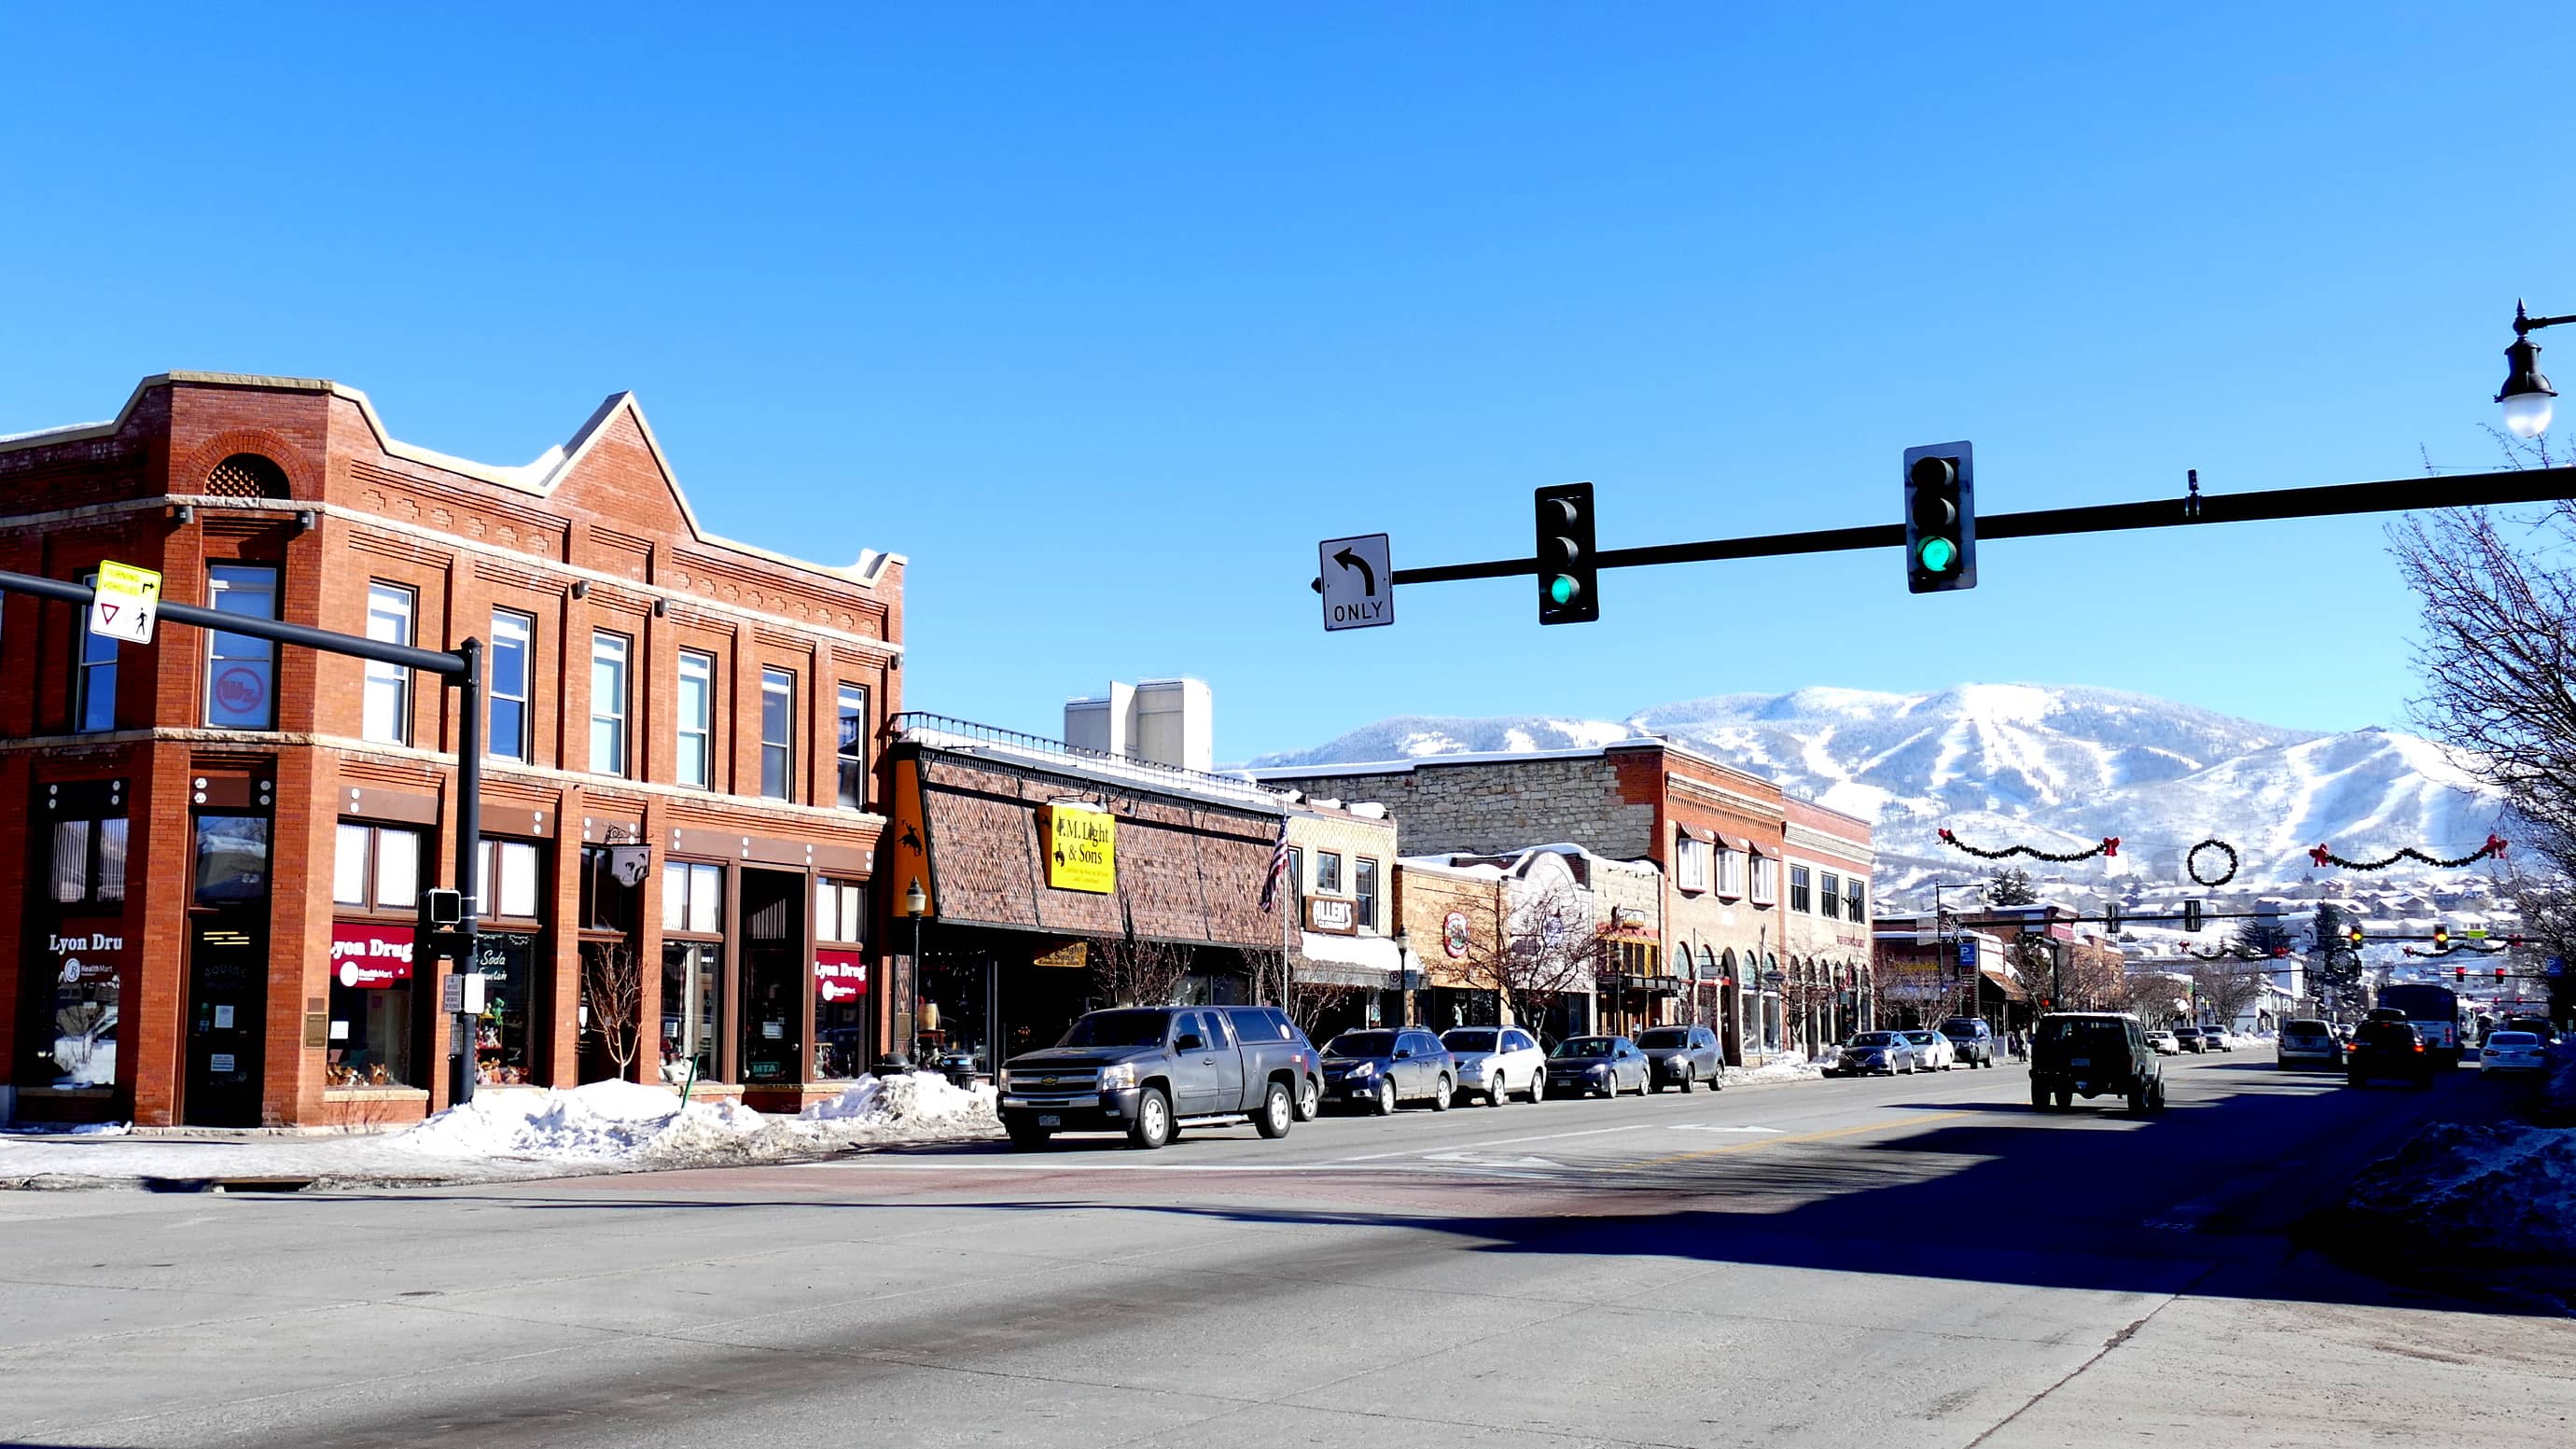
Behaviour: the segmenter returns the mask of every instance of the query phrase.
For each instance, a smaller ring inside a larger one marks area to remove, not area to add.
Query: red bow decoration
[[[2117,856],[2120,843],[2120,837],[2115,836],[2103,838],[2103,855],[2107,858]]]

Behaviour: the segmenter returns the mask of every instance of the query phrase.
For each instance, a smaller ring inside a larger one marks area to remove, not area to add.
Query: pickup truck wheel
[[[2047,1111],[2052,1107],[2050,1089],[2035,1079],[2031,1085],[2030,1091],[2031,1107],[2037,1111]]]
[[[1438,1081],[1436,1093],[1431,1101],[1434,1112],[1445,1112],[1453,1105],[1454,1089],[1451,1079],[1443,1075]]]
[[[1313,1121],[1320,1113],[1320,1089],[1312,1077],[1302,1077],[1294,1105],[1294,1113],[1297,1121]]]
[[[1149,1088],[1140,1093],[1134,1121],[1129,1130],[1129,1141],[1134,1147],[1145,1150],[1159,1149],[1169,1143],[1176,1134],[1169,1101],[1160,1088]]]
[[[1255,1117],[1255,1126],[1260,1136],[1266,1139],[1276,1139],[1286,1137],[1293,1123],[1294,1111],[1293,1101],[1285,1084],[1272,1082],[1267,1085],[1261,1106]]]
[[[1391,1079],[1381,1078],[1375,1100],[1375,1111],[1378,1116],[1390,1116],[1395,1113],[1398,1103],[1396,1091]]]

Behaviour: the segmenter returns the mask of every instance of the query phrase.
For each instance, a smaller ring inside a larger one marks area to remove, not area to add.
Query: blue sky
[[[2373,519],[1987,545],[1974,592],[1911,597],[1895,551],[1610,573],[1600,624],[1540,629],[1526,580],[1408,588],[1395,628],[1325,637],[1308,587],[1320,537],[1387,530],[1400,566],[1526,554],[1534,485],[1595,480],[1605,547],[1895,520],[1906,445],[1972,438],[1986,512],[2173,495],[2194,466],[2212,492],[2325,483],[2484,463],[2513,299],[2576,312],[2576,154],[2569,133],[2576,5],[1997,8],[1693,6],[831,7],[736,17],[708,7],[17,7],[0,16],[0,42],[24,59],[0,97],[0,433],[107,416],[143,374],[179,367],[328,376],[368,390],[397,436],[458,455],[518,463],[565,439],[607,392],[635,388],[711,529],[828,562],[887,547],[910,556],[908,704],[1052,734],[1061,699],[1118,679],[1193,673],[1215,686],[1220,758],[1307,745],[1389,713],[1618,715],[1677,698],[1824,684],[1909,691],[2000,678],[2123,686],[2303,728],[2404,723],[2412,611]]]

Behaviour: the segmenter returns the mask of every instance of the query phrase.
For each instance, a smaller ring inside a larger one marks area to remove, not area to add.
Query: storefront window
[[[384,923],[340,921],[333,925],[326,1082],[334,1088],[422,1086],[413,1073],[412,1023],[414,927]],[[405,837],[410,832],[386,832]]]
[[[723,884],[723,866],[669,861],[664,868],[662,910],[664,931],[714,935],[721,931]]]
[[[695,1075],[702,1079],[715,1077],[717,1066],[715,1055],[721,1005],[721,944],[712,942],[668,941],[664,947],[662,986],[661,1060],[666,1074],[686,1073],[694,1062]]]
[[[921,1066],[957,1074],[984,1072],[990,1068],[986,1004],[990,969],[983,959],[932,959],[924,962],[920,979],[922,998],[918,1028],[917,1056]]]
[[[485,1010],[475,1025],[477,1082],[486,1085],[518,1085],[532,1082],[530,998],[537,938],[532,932],[485,932],[477,939],[475,969],[485,980]]]
[[[642,844],[612,846],[590,845],[582,847],[580,859],[579,928],[586,931],[631,934],[640,922],[640,888],[649,864],[650,847]]]
[[[59,820],[55,822],[50,877],[52,900],[61,905],[115,904],[124,901],[128,821],[119,817],[99,820]]]
[[[866,1067],[869,988],[868,969],[859,950],[827,944],[816,947],[814,965],[816,1053],[815,1076],[826,1081],[858,1076]],[[861,884],[818,878],[815,895],[815,936],[819,943],[859,943],[865,939],[866,891]]]
[[[536,843],[486,839],[481,844],[479,888],[486,906],[482,914],[528,919],[540,916],[540,853]]]

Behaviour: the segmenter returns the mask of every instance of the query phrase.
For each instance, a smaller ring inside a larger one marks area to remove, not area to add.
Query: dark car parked
[[[1901,1032],[1880,1030],[1857,1033],[1842,1044],[1821,1073],[1826,1077],[1912,1074],[1919,1066],[1915,1048]]]
[[[1995,1063],[1995,1041],[1990,1023],[1979,1017],[1955,1017],[1943,1021],[1937,1029],[1952,1045],[1958,1065],[1974,1068],[1979,1067],[1991,1069]]]
[[[1687,1094],[1700,1082],[1715,1090],[1723,1090],[1723,1051],[1712,1028],[1704,1026],[1671,1026],[1646,1029],[1634,1041],[1647,1058],[1650,1090],[1658,1093],[1672,1086]]]
[[[2076,1097],[2124,1096],[2133,1112],[2161,1111],[2166,1102],[2162,1063],[2136,1017],[2115,1013],[2057,1013],[2042,1017],[2032,1035],[2031,1102],[2035,1110],[2067,1109]]]
[[[1250,1120],[1264,1138],[1286,1135],[1318,1063],[1303,1035],[1277,1009],[1252,1007],[1144,1007],[1091,1012],[1076,1021],[1057,1046],[1011,1058],[1000,1073],[999,1114],[1015,1148],[1041,1147],[1058,1131],[1123,1130],[1135,1146],[1150,1149],[1164,1146],[1185,1125]]]
[[[2361,1023],[2345,1051],[2345,1070],[2347,1086],[2362,1087],[2373,1079],[2405,1079],[2421,1090],[2433,1086],[2434,1065],[2420,1031],[2407,1021],[2373,1019]]]
[[[2196,1054],[2202,1053],[2206,1048],[2201,1029],[2196,1026],[2187,1025],[2174,1028],[2173,1033],[2183,1052]]]
[[[1450,1108],[1458,1073],[1453,1059],[1438,1037],[1419,1027],[1352,1030],[1338,1035],[1324,1047],[1323,1061],[1326,1101],[1366,1105],[1381,1115],[1391,1114],[1404,1101],[1428,1099],[1437,1112]]]
[[[1614,1097],[1632,1087],[1640,1095],[1648,1094],[1650,1075],[1644,1053],[1625,1036],[1583,1036],[1566,1039],[1552,1051],[1547,1064],[1549,1097],[1587,1095],[1595,1092]]]

